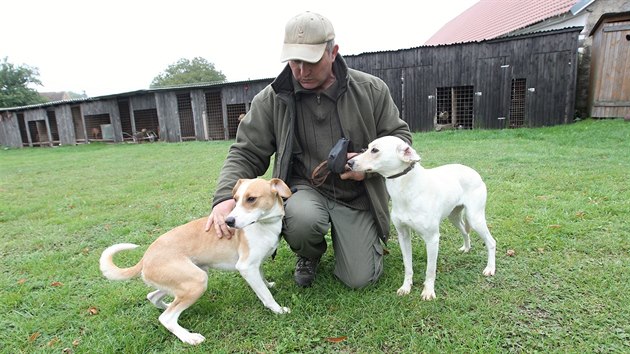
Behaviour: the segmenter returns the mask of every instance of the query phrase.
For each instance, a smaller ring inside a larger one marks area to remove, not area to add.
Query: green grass
[[[212,193],[230,142],[195,142],[172,144],[113,145],[95,144],[70,147],[0,150],[0,351],[4,353],[59,352],[91,353],[228,352],[468,353],[477,352],[630,352],[630,124],[621,120],[586,120],[571,125],[535,129],[467,131],[415,134],[414,145],[427,167],[453,162],[464,163],[480,171],[489,188],[487,217],[497,244],[497,276],[484,278],[485,249],[475,234],[470,254],[459,254],[460,236],[448,223],[443,223],[435,301],[420,301],[425,265],[425,247],[417,237],[414,242],[415,283],[411,294],[402,298],[395,294],[403,279],[401,254],[393,232],[385,262],[385,273],[378,283],[360,291],[347,289],[332,276],[332,248],[325,256],[313,288],[299,289],[291,279],[295,258],[285,243],[281,243],[277,258],[264,264],[267,276],[278,285],[272,292],[281,305],[291,307],[292,313],[280,317],[266,310],[237,273],[211,272],[207,294],[181,316],[180,324],[204,335],[208,339],[198,347],[185,346],[156,321],[160,312],[144,299],[149,289],[139,280],[115,282],[104,279],[97,268],[101,250],[114,243],[131,242],[146,245],[168,229],[209,213]],[[130,264],[138,260],[145,247],[117,257],[119,263]]]

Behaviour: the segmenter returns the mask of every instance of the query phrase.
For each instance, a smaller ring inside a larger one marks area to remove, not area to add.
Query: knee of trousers
[[[336,277],[348,287],[352,289],[360,289],[378,281],[383,272],[383,255],[382,250],[375,249],[374,254],[366,256],[366,259],[370,259],[372,261],[359,267],[346,264],[345,265],[337,263],[335,273]]]
[[[374,270],[367,270],[360,272],[356,272],[351,275],[347,274],[335,273],[338,279],[348,287],[352,289],[360,289],[365,287],[371,284],[376,283],[382,274],[383,270],[382,263],[381,259],[381,263],[376,266]]]
[[[306,206],[301,208],[293,208],[285,210],[285,217],[282,230],[283,236],[289,245],[294,251],[298,251],[315,247],[325,242],[324,237],[327,233],[329,228],[329,221],[327,217],[311,210]],[[312,257],[317,255],[312,255],[302,254],[303,256]]]

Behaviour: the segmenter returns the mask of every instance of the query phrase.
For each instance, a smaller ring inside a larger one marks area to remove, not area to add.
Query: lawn
[[[383,276],[378,283],[361,290],[349,290],[332,276],[333,248],[324,256],[314,287],[306,289],[296,287],[292,278],[295,257],[283,241],[274,260],[268,260],[264,266],[267,277],[277,283],[272,292],[280,305],[291,307],[291,314],[277,315],[265,309],[239,274],[211,271],[207,293],[179,319],[182,325],[204,335],[207,341],[196,347],[185,345],[156,321],[160,312],[144,298],[149,290],[139,278],[126,282],[107,281],[99,272],[98,259],[103,249],[114,243],[133,242],[144,246],[116,257],[117,263],[129,265],[138,261],[146,245],[170,228],[209,214],[212,193],[230,142],[202,142],[104,145],[96,144],[67,147],[0,150],[0,351],[8,353],[152,353],[163,352],[218,353],[335,352],[354,353],[589,352],[630,352],[630,123],[622,120],[586,120],[569,125],[544,128],[508,130],[450,131],[414,134],[414,144],[426,168],[452,162],[464,163],[479,171],[489,188],[487,215],[491,231],[497,242],[497,274],[491,278],[484,277],[485,249],[476,234],[472,236],[473,248],[469,254],[460,254],[461,236],[448,222],[443,223],[436,287],[437,300],[427,302],[420,299],[426,259],[424,246],[418,237],[414,242],[414,286],[410,295],[401,298],[395,294],[404,277],[401,256],[393,228]]]

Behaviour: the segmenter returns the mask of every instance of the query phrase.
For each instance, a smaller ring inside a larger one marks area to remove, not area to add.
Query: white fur
[[[375,172],[385,177],[396,176],[413,164],[413,168],[405,174],[395,178],[386,178],[386,186],[392,202],[391,217],[398,234],[405,272],[403,285],[396,291],[400,295],[407,295],[411,289],[413,276],[411,234],[413,230],[420,233],[426,245],[427,263],[424,286],[421,296],[424,301],[436,298],[434,287],[440,235],[439,227],[442,220],[448,218],[462,234],[464,241],[460,251],[467,252],[471,249],[469,232],[471,228],[479,234],[485,243],[488,255],[487,264],[482,273],[486,276],[495,275],[495,262],[496,242],[491,235],[486,223],[485,210],[487,193],[486,186],[477,172],[471,168],[460,164],[451,164],[425,170],[420,164],[420,158],[414,149],[398,137],[388,136],[373,140],[365,152],[352,158],[348,164],[355,171]]]

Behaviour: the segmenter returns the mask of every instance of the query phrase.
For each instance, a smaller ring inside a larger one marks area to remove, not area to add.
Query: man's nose
[[[299,64],[299,69],[302,73],[306,73],[310,72],[311,68],[312,68],[312,64],[302,61]]]

